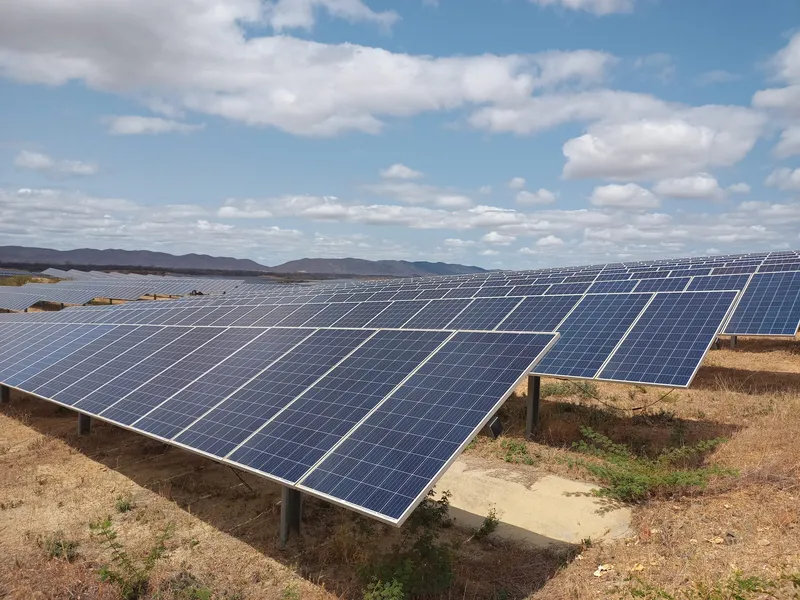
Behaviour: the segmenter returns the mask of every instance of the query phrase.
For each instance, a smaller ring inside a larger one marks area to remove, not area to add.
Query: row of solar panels
[[[411,300],[293,304],[267,304],[215,307],[184,303],[157,306],[139,305],[139,309],[75,310],[56,313],[20,314],[9,317],[5,321],[40,323],[162,325],[184,327],[274,327],[393,329],[526,332],[557,331],[563,336],[538,367],[541,374],[685,387],[689,385],[706,351],[717,335],[737,296],[737,292],[700,291],[676,293],[562,295],[494,298]],[[664,336],[658,348],[649,347],[643,352],[633,342],[637,337],[638,327],[644,327],[644,335]],[[616,360],[628,355],[635,357],[635,362]]]
[[[82,412],[336,502],[393,524],[400,525],[451,461],[476,434],[556,338],[554,334],[469,333],[465,332],[288,329],[103,325],[73,325],[25,322],[0,324],[0,382]]]

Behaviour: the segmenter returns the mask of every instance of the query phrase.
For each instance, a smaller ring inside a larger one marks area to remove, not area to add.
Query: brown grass
[[[584,424],[644,454],[655,455],[663,449],[716,437],[729,439],[706,462],[736,469],[740,476],[715,478],[707,491],[692,496],[651,500],[635,509],[634,533],[629,540],[584,548],[579,559],[496,540],[469,542],[470,532],[455,528],[446,531],[446,540],[461,546],[455,566],[456,579],[447,598],[519,598],[566,599],[630,597],[631,575],[679,597],[699,584],[712,584],[736,571],[777,580],[781,573],[800,572],[800,342],[742,338],[738,349],[711,351],[691,390],[672,391],[598,383],[597,399],[576,394],[543,399],[541,425],[533,442],[523,440],[524,403],[520,395],[503,407],[504,439],[524,443],[533,464],[503,464],[533,479],[546,472],[587,480],[586,473],[568,465]],[[75,415],[47,403],[14,395],[11,405],[0,408],[0,598],[104,599],[117,597],[113,589],[97,580],[96,567],[107,560],[87,523],[110,514],[124,544],[135,554],[144,552],[169,521],[176,526],[167,558],[155,571],[153,589],[170,590],[181,581],[200,581],[221,598],[287,598],[295,588],[302,598],[360,598],[359,566],[396,541],[397,531],[312,498],[304,503],[303,535],[281,550],[277,542],[280,489],[260,478],[241,473],[244,485],[229,468],[96,421],[89,437],[77,437]],[[74,562],[48,558],[36,542],[57,532],[79,544]],[[467,452],[495,464],[505,456],[500,442],[481,437]],[[114,503],[119,496],[131,497],[134,510],[118,514]],[[615,566],[600,578],[592,574],[600,563]]]

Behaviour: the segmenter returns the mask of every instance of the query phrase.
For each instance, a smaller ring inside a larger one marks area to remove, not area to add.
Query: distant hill
[[[178,256],[161,252],[144,251],[80,249],[64,251],[42,248],[11,246],[0,246],[0,264],[22,266],[33,269],[43,269],[51,266],[83,269],[100,268],[132,268],[198,272],[225,271],[240,273],[273,273],[283,275],[295,273],[323,276],[355,276],[400,277],[476,273],[485,272],[482,268],[455,264],[390,260],[374,261],[353,258],[335,259],[308,258],[292,261],[273,267],[268,267],[250,260],[194,254]]]
[[[144,251],[80,249],[64,251],[50,249],[13,246],[0,246],[0,262],[7,264],[33,264],[53,266],[71,266],[76,265],[102,267],[119,267],[124,266],[171,270],[207,270],[264,272],[267,268],[251,260],[193,254],[178,256],[161,252]]]
[[[454,264],[424,262],[426,261],[413,262],[394,260],[373,261],[353,258],[335,259],[306,258],[292,261],[268,269],[274,273],[301,273],[330,275],[381,276],[406,277],[413,276],[444,275],[464,274],[485,272],[485,270],[477,267]]]

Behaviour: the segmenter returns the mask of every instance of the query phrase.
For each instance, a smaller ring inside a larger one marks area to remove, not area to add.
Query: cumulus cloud
[[[765,89],[755,93],[752,102],[755,107],[774,110],[795,117],[800,116],[800,32],[793,35],[788,44],[777,53],[768,63],[774,79],[786,84],[786,87]]]
[[[502,234],[495,231],[492,231],[482,236],[481,240],[486,243],[500,245],[508,245],[514,242],[517,239],[511,235]]]
[[[525,186],[526,182],[525,178],[519,177],[513,177],[508,183],[508,187],[513,190],[517,190],[521,189]]]
[[[519,192],[516,196],[516,200],[519,204],[526,205],[539,205],[550,204],[556,201],[556,194],[544,188],[541,188],[534,192],[524,190]]]
[[[18,167],[52,174],[67,175],[92,175],[97,173],[98,167],[96,163],[76,160],[57,160],[45,154],[41,153],[23,150],[14,158],[14,165]]]
[[[739,80],[741,78],[738,74],[723,70],[712,70],[700,74],[693,80],[697,85],[704,86],[717,84],[728,83]]]
[[[623,185],[613,184],[597,187],[594,189],[590,199],[591,204],[602,207],[622,208],[633,209],[648,209],[657,208],[660,204],[658,198],[650,191],[634,183],[630,183]]]
[[[307,30],[312,29],[316,21],[316,11],[323,9],[332,16],[354,22],[362,21],[374,23],[384,27],[390,27],[399,20],[399,15],[393,11],[376,12],[371,9],[361,0],[276,0],[266,3],[264,8],[267,20],[274,30],[279,31],[297,28]]]
[[[742,194],[748,194],[751,190],[751,186],[743,182],[732,184],[732,185],[728,186],[727,191],[731,193]]]
[[[416,179],[422,177],[424,174],[399,163],[396,163],[385,169],[381,170],[380,175],[385,178],[396,179]]]
[[[562,175],[568,179],[596,177],[639,180],[675,176],[682,176],[716,166],[730,166],[742,160],[752,148],[762,132],[765,122],[763,115],[746,108],[727,106],[706,106],[678,111],[669,118],[649,118],[617,123],[604,122],[590,127],[587,133],[564,143],[563,151],[567,160]]]
[[[768,186],[776,187],[785,191],[800,191],[800,168],[793,170],[789,168],[782,168],[774,171],[766,178],[765,183]]]
[[[337,16],[374,20],[357,0],[309,0],[273,3],[265,12],[261,0],[120,0],[113,2],[82,0],[55,4],[49,0],[7,0],[0,5],[0,74],[20,82],[58,85],[77,80],[92,89],[148,100],[158,98],[161,107],[217,116],[250,125],[272,126],[298,135],[331,136],[345,131],[380,132],[385,118],[405,117],[427,112],[518,102],[537,92],[569,84],[586,85],[602,82],[614,58],[606,53],[587,50],[530,54],[436,57],[398,53],[349,43],[326,44],[284,35],[272,36],[253,33],[267,21],[277,18],[276,8],[300,9],[301,17],[284,18],[281,27],[307,25],[309,8],[320,7]]]
[[[624,13],[631,12],[634,8],[635,4],[635,0],[529,0],[533,3],[543,7],[556,6],[571,10],[588,12],[600,16],[616,13]]]
[[[556,236],[552,235],[549,235],[539,239],[536,243],[536,246],[541,247],[551,247],[562,246],[565,244],[564,240]]]
[[[779,141],[773,150],[773,154],[779,158],[785,158],[800,154],[800,126],[795,126],[785,129],[782,133]]]
[[[430,205],[438,207],[451,209],[468,208],[474,203],[471,198],[465,195],[449,189],[409,181],[395,180],[389,180],[384,182],[363,186],[366,190],[385,198],[391,198],[412,205]]]
[[[108,118],[108,132],[115,135],[126,135],[157,134],[174,132],[183,133],[187,133],[204,129],[205,124],[189,124],[167,119],[156,117],[148,117],[132,115],[126,116],[117,116]]]
[[[672,178],[659,181],[653,188],[654,193],[667,197],[682,199],[719,199],[724,196],[724,193],[715,177],[706,173],[700,173],[696,175],[682,178]]]

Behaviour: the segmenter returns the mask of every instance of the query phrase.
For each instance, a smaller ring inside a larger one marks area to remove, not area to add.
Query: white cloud
[[[526,180],[521,177],[514,177],[508,182],[508,186],[510,189],[517,190],[521,189],[526,185]]]
[[[653,191],[660,196],[683,199],[719,199],[723,197],[724,193],[715,177],[706,173],[700,173],[693,176],[661,180],[653,187]]]
[[[308,30],[312,29],[316,21],[315,11],[323,8],[332,16],[354,22],[362,21],[374,23],[387,28],[392,26],[400,17],[393,11],[375,12],[360,0],[277,0],[266,3],[264,8],[266,18],[275,31],[298,28]]]
[[[536,246],[541,247],[553,247],[562,246],[565,244],[564,240],[556,236],[552,235],[549,235],[539,239],[536,243]]]
[[[385,178],[400,179],[414,179],[422,177],[423,173],[412,169],[400,163],[396,163],[385,169],[381,170],[380,175]]]
[[[46,154],[22,150],[14,159],[14,165],[18,167],[54,174],[71,175],[92,175],[97,173],[98,169],[96,163],[73,160],[56,160]]]
[[[624,13],[631,12],[635,5],[635,0],[530,0],[531,2],[544,7],[555,5],[571,10],[580,10],[592,13],[599,16],[617,13]]]
[[[514,242],[517,239],[513,236],[499,233],[495,231],[492,231],[482,236],[481,240],[486,243],[498,245],[508,245]]]
[[[443,208],[456,209],[471,207],[473,203],[471,198],[452,190],[410,181],[391,180],[383,182],[364,186],[365,189],[380,196],[393,198],[407,204],[418,205],[427,204]]]
[[[716,166],[730,166],[742,160],[752,148],[762,132],[765,122],[764,116],[749,109],[731,106],[706,106],[678,111],[669,118],[653,118],[617,123],[601,123],[590,127],[587,133],[564,143],[563,151],[567,160],[562,175],[568,179],[599,177],[614,179],[646,179],[686,175]]]
[[[748,194],[751,190],[751,186],[743,182],[732,184],[732,185],[728,186],[727,191],[731,193],[742,194]]]
[[[479,194],[487,195],[492,193],[492,186],[488,185],[484,185],[477,189]]]
[[[752,102],[755,107],[775,110],[796,117],[800,117],[800,32],[793,35],[788,44],[777,53],[769,62],[769,66],[775,79],[788,85],[782,88],[772,88],[759,91],[754,94]]]
[[[148,117],[130,115],[126,116],[117,116],[108,118],[108,132],[115,135],[126,135],[157,134],[174,132],[183,133],[187,133],[204,129],[205,124],[187,124],[172,120],[155,117]]]
[[[495,256],[499,254],[499,251],[494,249],[485,249],[480,252],[480,255],[487,256]]]
[[[465,240],[458,238],[447,238],[443,241],[444,245],[453,248],[468,248],[476,246],[476,242],[471,240]]]
[[[597,187],[594,189],[590,199],[591,204],[602,207],[637,209],[646,209],[657,208],[660,204],[659,200],[648,190],[634,183],[631,183],[623,185],[613,184]]]
[[[704,86],[725,83],[729,83],[741,79],[740,75],[724,70],[712,70],[699,74],[694,80],[697,85]]]
[[[800,126],[793,126],[784,130],[782,133],[779,141],[773,150],[773,154],[781,159],[800,154]]]
[[[614,58],[606,53],[586,50],[529,54],[436,57],[398,53],[349,43],[328,44],[287,36],[257,35],[265,20],[264,4],[258,0],[118,0],[111,2],[76,0],[55,4],[50,0],[6,0],[0,4],[0,75],[19,81],[54,86],[77,80],[92,89],[140,99],[146,105],[155,97],[172,111],[183,110],[217,116],[250,125],[272,126],[298,135],[331,136],[345,131],[380,132],[385,118],[413,116],[421,113],[520,102],[536,91],[553,89],[565,85],[593,85],[603,80]],[[369,17],[355,0],[326,0],[324,6],[336,16]],[[295,2],[285,6],[323,6],[319,1]],[[307,11],[293,22],[307,23]],[[265,18],[275,18],[274,5]]]
[[[785,191],[800,191],[800,168],[793,170],[789,168],[782,168],[774,171],[766,178],[765,183],[768,186],[776,187]]]
[[[556,194],[544,188],[541,188],[533,193],[525,190],[519,192],[516,196],[516,200],[519,204],[526,205],[537,205],[550,204],[556,201]]]
[[[779,79],[788,83],[800,83],[800,32],[793,35],[788,44],[777,53],[770,62],[774,75]]]

